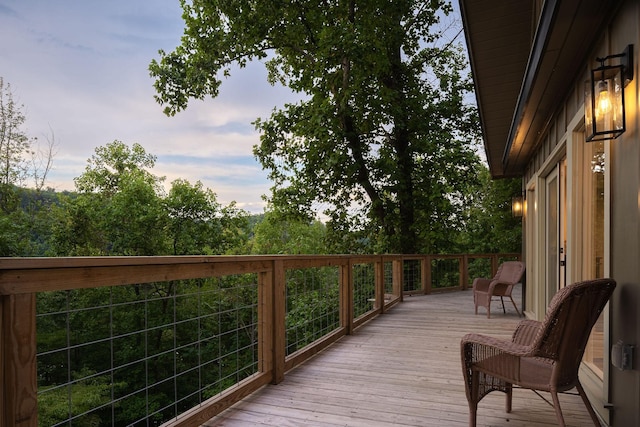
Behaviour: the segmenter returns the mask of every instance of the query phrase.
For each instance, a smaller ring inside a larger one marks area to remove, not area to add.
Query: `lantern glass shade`
[[[512,197],[512,215],[515,217],[521,217],[523,216],[524,208],[524,200],[522,196]]]
[[[587,136],[586,140],[591,141],[615,139],[625,132],[625,114],[624,101],[623,66],[602,66],[591,71],[591,79],[587,84],[585,95],[585,124]]]

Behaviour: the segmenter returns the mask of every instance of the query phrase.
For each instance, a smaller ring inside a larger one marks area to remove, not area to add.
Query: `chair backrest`
[[[500,282],[504,282],[513,284],[518,283],[521,279],[525,269],[524,263],[519,261],[508,261],[501,263],[493,279],[494,280],[499,280]]]
[[[580,282],[567,286],[556,293],[549,305],[545,318],[533,344],[538,356],[549,358],[556,361],[556,374],[555,382],[559,385],[572,386],[576,379],[578,371],[592,328],[600,315],[616,286],[616,282],[611,279],[596,279],[588,281]]]

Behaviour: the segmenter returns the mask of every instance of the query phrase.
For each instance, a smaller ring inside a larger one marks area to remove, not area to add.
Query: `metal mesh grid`
[[[383,272],[384,290],[385,294],[393,294],[393,261],[383,262]]]
[[[93,426],[158,425],[179,415],[258,371],[257,277],[254,273],[213,278],[42,293],[38,294],[37,343],[39,424],[53,426]]]
[[[405,260],[403,263],[403,290],[406,292],[418,291],[422,289],[421,276],[421,260]]]
[[[354,264],[352,267],[352,276],[354,297],[354,318],[357,318],[362,315],[375,308],[375,265],[370,263],[362,264]]]
[[[339,300],[339,268],[335,266],[288,270],[286,274],[286,355],[289,355],[340,327]]]
[[[432,288],[437,289],[452,287],[456,287],[460,285],[460,266],[461,258],[446,258],[442,259],[431,259],[431,274]]]
[[[492,262],[491,258],[487,257],[474,258],[468,257],[468,281],[467,286],[471,288],[474,278],[489,278],[493,277],[492,270]]]

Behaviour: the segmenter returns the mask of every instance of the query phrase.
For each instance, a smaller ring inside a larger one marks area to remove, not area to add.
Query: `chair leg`
[[[469,427],[476,427],[477,425],[477,403],[475,404],[469,403]]]
[[[513,389],[513,385],[511,384],[507,384],[506,398],[505,407],[505,412],[507,413],[511,413],[512,411],[512,405]]]
[[[519,316],[523,316],[518,309],[518,308],[515,302],[512,297],[513,296],[509,296],[518,315]]]
[[[501,301],[503,310],[503,313],[506,314],[506,311],[504,303],[503,296],[500,296]]]
[[[470,396],[468,396],[469,412],[469,427],[476,427],[477,425],[478,394],[479,392],[479,376],[478,372],[473,371],[471,375],[471,381]]]
[[[566,427],[566,426],[563,415],[561,409],[557,391],[553,390],[551,390],[551,394],[556,415],[559,427]]]
[[[477,295],[474,288],[473,292],[473,296],[475,309],[475,313],[477,316],[478,308],[478,300]]]
[[[600,427],[601,425],[599,420],[592,406],[589,401],[583,388],[579,380],[576,385],[576,388],[585,405],[588,412],[595,426]]]

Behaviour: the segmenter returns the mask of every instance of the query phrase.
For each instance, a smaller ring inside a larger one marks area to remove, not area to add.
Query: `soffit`
[[[460,0],[460,4],[466,39],[474,81],[487,161],[494,176],[503,176],[502,157],[508,136],[513,115],[525,72],[532,40],[533,12],[533,1],[495,0]]]
[[[483,0],[460,0],[472,70],[474,76],[486,151],[492,177],[521,176],[554,114],[559,111],[578,74],[586,68],[587,56],[600,34],[599,30],[609,18],[619,1],[583,0],[545,0],[535,35],[531,37],[535,1]],[[501,75],[504,75],[504,84],[500,86]],[[505,54],[510,48],[519,50]],[[518,89],[513,93],[517,82]]]

